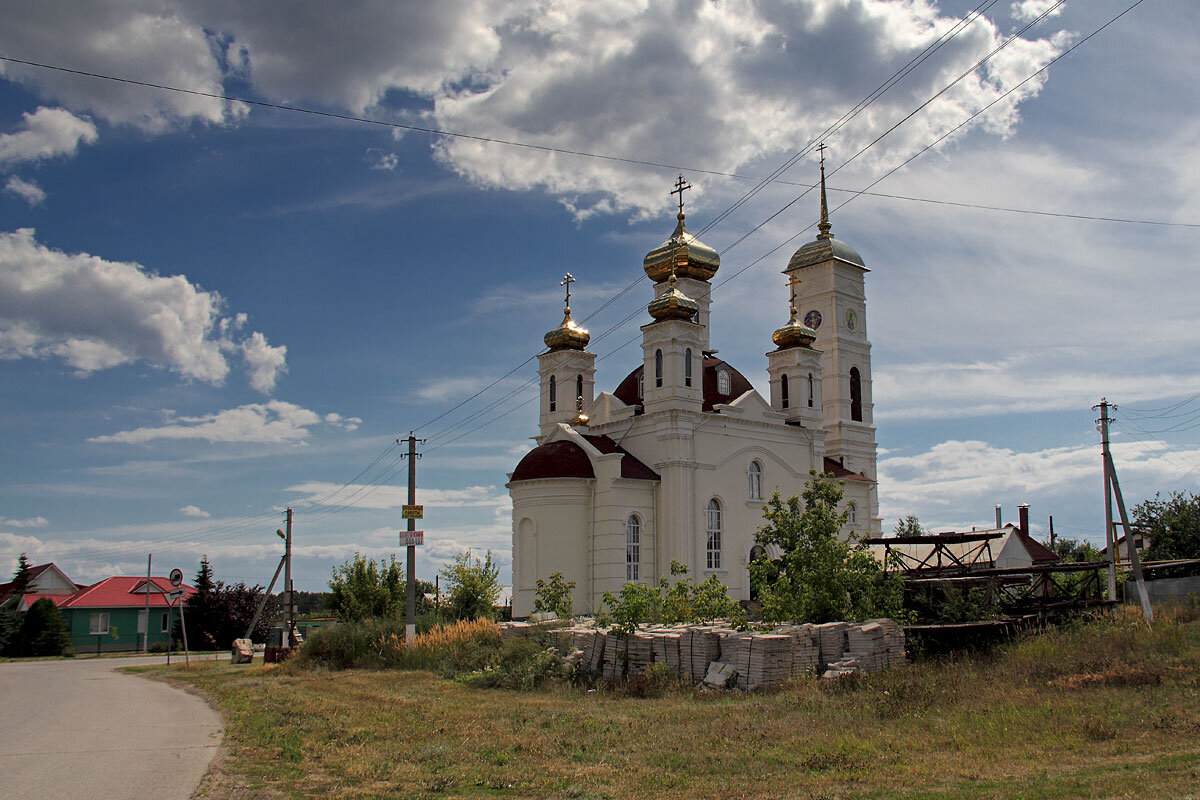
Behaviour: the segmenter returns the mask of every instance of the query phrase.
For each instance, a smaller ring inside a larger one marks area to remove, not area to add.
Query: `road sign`
[[[181,588],[177,588],[166,593],[166,596],[171,603],[174,603],[183,598],[185,591]]]
[[[171,571],[169,578],[171,585],[177,587],[181,585],[183,580],[183,572],[177,568]]]
[[[423,519],[423,505],[402,505],[402,519]]]
[[[419,546],[423,545],[423,530],[417,530],[413,531],[399,531],[399,546],[403,547],[412,546]]]

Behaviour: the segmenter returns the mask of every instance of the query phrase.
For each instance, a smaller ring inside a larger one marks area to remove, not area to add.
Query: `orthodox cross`
[[[563,280],[560,282],[560,286],[566,287],[566,292],[565,303],[569,308],[570,292],[570,284],[577,281],[576,280],[571,273],[566,273]]]
[[[815,148],[820,154],[820,162],[823,167],[824,156],[824,152],[828,147],[822,142]]]
[[[790,295],[790,311],[794,316],[796,312],[796,287],[799,282],[795,272],[789,277],[788,284]]]
[[[673,195],[678,193],[679,197],[679,214],[682,215],[684,207],[683,192],[692,188],[691,184],[685,182],[684,177],[680,174],[674,190],[669,193]]]

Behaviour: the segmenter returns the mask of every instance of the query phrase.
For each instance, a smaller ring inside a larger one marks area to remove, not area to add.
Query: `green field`
[[[985,654],[925,659],[868,679],[823,684],[817,679],[799,680],[779,692],[754,694],[702,692],[680,686],[654,698],[630,697],[621,691],[556,688],[528,693],[474,689],[423,672],[355,670],[336,672],[206,663],[179,678],[208,693],[225,714],[227,756],[206,790],[212,797],[382,798],[525,797],[552,798],[1035,798],[1200,797],[1200,622],[1167,612],[1152,629],[1128,616],[1030,637]]]

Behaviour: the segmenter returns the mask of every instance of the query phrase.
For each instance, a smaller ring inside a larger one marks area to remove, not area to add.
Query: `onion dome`
[[[792,255],[785,272],[834,259],[865,268],[865,264],[862,258],[852,247],[834,238],[831,233],[825,185],[825,177],[822,154],[820,169],[820,220],[818,226],[819,232],[815,240],[804,245]]]
[[[560,440],[538,446],[525,455],[518,464],[511,477],[512,482],[527,480],[554,478],[579,478],[590,479],[595,477],[591,462],[584,450],[572,441]]]
[[[584,350],[591,339],[588,331],[577,324],[571,317],[571,309],[567,305],[562,323],[557,327],[544,335],[544,342],[550,351],[573,350]]]
[[[797,347],[810,347],[817,337],[816,331],[798,319],[794,303],[791,307],[791,315],[789,321],[782,327],[776,330],[772,336],[773,342],[782,350]]]
[[[716,274],[720,265],[720,257],[716,250],[706,245],[687,231],[684,220],[685,216],[681,211],[677,216],[678,222],[677,226],[669,239],[646,255],[644,259],[644,271],[653,282],[658,283],[668,279],[673,264],[677,276],[708,281]]]
[[[671,319],[692,320],[699,311],[699,304],[694,300],[688,297],[676,287],[676,277],[674,271],[671,271],[669,281],[669,288],[661,295],[648,305],[648,311],[655,321],[661,321]]]

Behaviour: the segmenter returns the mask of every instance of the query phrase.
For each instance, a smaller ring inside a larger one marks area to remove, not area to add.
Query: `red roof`
[[[703,399],[702,411],[711,412],[716,404],[725,404],[730,402],[753,388],[750,383],[741,373],[726,362],[711,355],[705,355],[703,362],[702,377]],[[643,401],[638,391],[639,381],[644,367],[638,367],[624,378],[612,394],[628,406],[642,405]],[[718,391],[718,367],[724,367],[730,374],[730,394],[723,394]]]
[[[605,435],[592,435],[584,434],[585,439],[603,454],[622,453],[623,457],[621,461],[621,478],[652,480],[662,480],[656,472],[618,445],[609,437]]]
[[[847,480],[851,480],[871,482],[871,480],[863,474],[854,472],[845,467],[837,461],[828,457],[824,457],[823,472],[832,474],[835,478]]]
[[[573,442],[561,440],[540,445],[529,452],[521,459],[511,477],[511,481],[517,481],[550,478],[595,478],[591,462],[584,450]]]
[[[65,601],[74,595],[68,594],[35,594],[27,593],[22,596],[20,603],[26,610],[40,599],[45,598],[49,599],[57,606],[62,606]]]
[[[29,567],[28,574],[28,580],[31,582],[48,569],[54,567],[65,576],[64,572],[51,562],[48,563]],[[12,581],[0,584],[0,602],[4,601],[11,595],[15,582]]]
[[[106,579],[80,590],[58,605],[62,608],[91,608],[142,607],[146,606],[146,593],[136,590],[145,583],[146,577],[125,577],[119,576]],[[151,607],[165,608],[170,605],[163,593],[152,590],[149,595]],[[164,592],[169,591],[173,588],[166,577],[152,577],[153,584]],[[185,597],[190,598],[197,590],[185,584],[180,587],[185,590]]]

